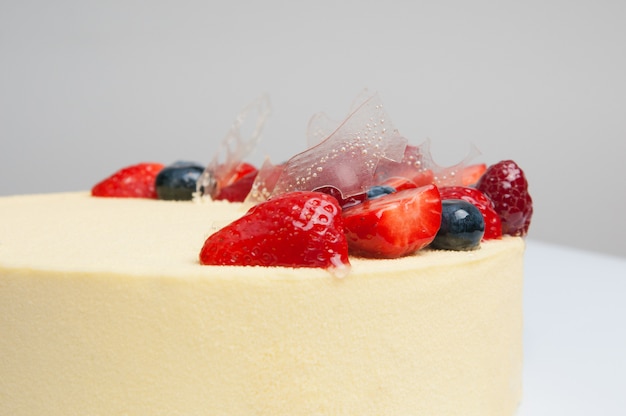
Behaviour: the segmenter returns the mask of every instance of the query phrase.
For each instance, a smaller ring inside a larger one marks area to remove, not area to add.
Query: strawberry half
[[[346,234],[351,254],[367,257],[384,258],[396,258],[413,253],[429,244],[435,237],[441,225],[442,208],[440,194],[438,188],[433,184],[415,188],[408,189],[363,202],[356,206],[344,210],[343,216]]]
[[[457,199],[465,200],[478,208],[482,215],[485,223],[485,231],[483,236],[483,240],[498,239],[502,238],[502,226],[500,217],[494,208],[493,203],[486,195],[479,190],[474,188],[463,186],[452,186],[448,187],[441,187],[440,190],[442,200]]]
[[[241,162],[229,170],[227,170],[230,165],[222,164],[217,166],[214,174],[218,181],[217,185],[211,193],[212,198],[216,200],[226,200],[232,202],[243,202],[250,192],[254,183],[256,177],[259,171],[254,165],[246,162]]]
[[[159,163],[139,163],[121,169],[95,185],[91,191],[92,196],[103,197],[149,198],[154,199],[158,198],[156,190],[155,181],[157,175],[165,166]]]
[[[224,170],[228,167],[225,165],[219,165],[216,170],[216,174],[220,179],[220,187],[223,188],[233,184],[248,175],[254,172],[255,174],[258,172],[257,168],[253,165],[247,162],[239,162],[232,170],[228,171]]]
[[[312,267],[325,268],[343,275],[349,269],[348,250],[340,207],[336,199],[324,193],[303,191],[283,194],[254,206],[242,217],[208,237],[199,254],[200,263],[207,265],[275,266],[292,267]]]
[[[237,179],[236,181],[225,187],[220,189],[215,199],[218,200],[226,200],[232,202],[244,202],[251,190],[258,172],[255,168],[247,174]]]
[[[393,188],[397,191],[408,189],[417,188],[418,186],[416,183],[409,179],[402,177],[395,176],[386,179],[380,184],[384,186],[389,186]]]
[[[486,164],[482,163],[478,163],[480,164],[475,164],[467,166],[462,170],[462,186],[470,186],[476,184],[482,175],[483,175],[487,168]]]

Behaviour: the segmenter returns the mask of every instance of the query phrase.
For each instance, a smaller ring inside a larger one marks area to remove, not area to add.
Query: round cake
[[[366,415],[513,416],[522,396],[522,298],[524,239],[510,236],[482,242],[477,250],[453,251],[426,249],[398,259],[350,258],[351,271],[341,279],[320,268],[209,266],[199,264],[198,252],[208,235],[244,214],[246,206],[217,201],[203,203],[91,197],[88,192],[0,197],[0,415],[213,415],[317,415]]]

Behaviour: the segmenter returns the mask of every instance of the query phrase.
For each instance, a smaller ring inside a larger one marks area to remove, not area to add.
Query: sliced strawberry
[[[484,193],[493,201],[495,210],[500,216],[502,223],[502,233],[517,236],[524,236],[527,234],[533,212],[533,206],[532,199],[528,191],[528,184],[524,173],[520,167],[512,160],[504,160],[489,167],[477,184],[476,187]]]
[[[418,186],[416,183],[409,179],[402,177],[395,176],[385,179],[387,180],[382,181],[381,185],[385,186],[389,186],[393,188],[397,191],[401,191],[407,189],[417,188]]]
[[[383,196],[344,210],[344,225],[351,254],[367,257],[386,258],[396,258],[410,254],[428,245],[435,237],[440,227],[442,210],[440,194],[438,188],[432,184],[421,187],[409,189]]]
[[[258,172],[257,168],[253,165],[247,162],[240,162],[235,168],[228,172],[223,171],[224,165],[218,166],[217,170],[218,176],[220,179],[220,187],[224,188],[231,185],[253,172]]]
[[[201,263],[207,265],[276,266],[292,267],[315,267],[329,269],[341,273],[349,268],[348,251],[341,214],[341,209],[336,199],[324,193],[304,191],[283,194],[252,207],[244,216],[208,237],[201,250],[199,257]]]
[[[227,200],[231,202],[244,202],[251,190],[258,172],[256,169],[255,169],[224,188],[221,188],[215,198],[217,200]]]
[[[485,232],[482,240],[499,239],[502,237],[502,227],[500,218],[494,208],[493,203],[486,195],[477,189],[464,186],[452,186],[448,187],[441,187],[440,190],[442,200],[459,199],[465,200],[478,208],[482,215],[485,223]]]
[[[482,175],[483,175],[487,168],[486,164],[482,163],[478,164],[475,164],[467,166],[462,170],[462,186],[470,186],[476,184]]]
[[[139,163],[119,170],[107,178],[98,183],[92,188],[91,192],[92,196],[105,197],[151,198],[156,200],[157,194],[155,184],[155,180],[158,173],[163,169],[164,165],[159,163]]]
[[[341,192],[337,187],[330,185],[320,187],[313,190],[313,191],[320,192],[327,194],[334,197],[338,202],[342,209],[345,209],[350,207],[361,203],[367,199],[367,194],[364,192],[345,198]]]
[[[410,179],[418,186],[422,186],[435,183],[435,176],[433,171],[429,169],[425,169],[415,173]]]

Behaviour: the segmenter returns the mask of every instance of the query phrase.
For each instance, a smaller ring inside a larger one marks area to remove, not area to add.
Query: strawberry
[[[422,186],[435,183],[435,176],[433,171],[429,169],[416,172],[413,176],[409,177],[411,181],[415,183],[418,186]]]
[[[475,164],[467,166],[462,170],[462,186],[470,186],[476,184],[482,175],[483,175],[487,168],[486,164],[482,163],[478,164]]]
[[[324,193],[307,191],[300,191],[280,195],[252,207],[244,216],[208,237],[199,254],[200,263],[207,265],[273,266],[294,267],[316,267],[329,269],[336,272],[349,270],[348,250],[341,214],[341,209],[336,199]]]
[[[463,186],[450,186],[448,187],[441,187],[440,190],[442,200],[460,199],[469,202],[478,208],[482,215],[485,223],[485,232],[482,240],[500,239],[502,235],[502,227],[500,217],[494,208],[493,203],[486,195],[479,190],[474,188]]]
[[[224,188],[233,184],[239,180],[250,174],[254,172],[255,174],[258,172],[257,168],[253,165],[249,163],[245,162],[241,162],[232,169],[233,170],[227,172],[225,171],[226,165],[219,165],[216,170],[217,174],[220,178],[220,182],[219,187]]]
[[[361,203],[367,199],[367,194],[364,192],[353,195],[349,197],[345,198],[340,190],[337,187],[330,185],[319,187],[314,189],[314,191],[321,192],[329,195],[334,197],[338,202],[342,209],[346,209],[347,208]]]
[[[227,170],[230,165],[224,164],[218,165],[214,174],[217,179],[217,185],[210,193],[214,200],[227,200],[231,202],[243,202],[251,190],[257,175],[259,171],[255,166],[246,162],[241,162]]]
[[[527,234],[533,211],[532,199],[528,191],[528,184],[524,173],[520,167],[512,160],[505,160],[488,167],[488,168],[475,187],[487,195],[494,202],[494,208],[500,217],[502,222],[502,233],[517,236],[524,236]]]
[[[419,186],[411,180],[404,177],[394,176],[386,179],[380,184],[384,186],[389,186],[399,191],[407,189],[416,188]]]
[[[442,205],[438,188],[433,184],[415,188],[407,189],[376,198],[344,210],[343,216],[347,239],[352,254],[368,257],[385,258],[395,258],[408,255],[428,245],[435,237],[440,227],[441,221]]]
[[[118,197],[141,198],[146,198],[157,199],[155,181],[157,174],[163,169],[164,165],[159,163],[140,163],[120,169],[116,172],[107,178],[98,183],[92,188],[91,193],[93,196],[104,197]]]
[[[237,179],[229,185],[220,189],[215,199],[218,200],[227,200],[231,202],[243,202],[251,190],[258,172],[255,168],[243,176]]]

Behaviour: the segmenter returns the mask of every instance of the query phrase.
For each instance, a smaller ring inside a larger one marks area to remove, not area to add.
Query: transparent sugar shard
[[[420,186],[433,183],[438,186],[454,186],[463,184],[463,176],[464,168],[470,164],[471,160],[480,154],[477,148],[472,146],[466,158],[453,166],[445,167],[438,165],[434,160],[430,148],[430,139],[417,146],[413,145],[408,145],[405,150],[402,160],[398,161],[394,161],[386,159],[382,160],[375,172],[375,179],[377,183],[384,183],[392,178],[404,178],[412,181],[415,185]]]
[[[318,144],[293,157],[285,164],[273,190],[272,195],[301,190],[311,190],[328,185],[337,187],[346,198],[363,192],[375,183],[374,174],[379,163],[383,159],[400,161],[403,157],[407,142],[394,127],[387,115],[378,96],[373,95],[364,98],[353,112],[330,134]]]
[[[430,149],[430,140],[428,140],[420,146],[420,150],[422,157],[423,164],[433,172],[433,183],[439,187],[450,186],[459,186],[463,185],[463,174],[464,168],[470,165],[473,159],[479,156],[481,153],[477,147],[473,145],[471,145],[467,155],[463,160],[456,164],[448,167],[440,166],[434,162]]]
[[[311,148],[319,144],[337,129],[342,122],[331,119],[326,113],[321,112],[312,116],[307,127],[307,147]]]
[[[255,204],[265,201],[270,197],[281,174],[284,166],[282,165],[275,165],[267,158],[259,169],[254,181],[251,189],[245,200],[246,203]]]
[[[324,112],[319,112],[310,118],[307,128],[307,144],[309,149],[319,144],[333,133],[341,124],[341,120],[335,120],[331,118]],[[349,113],[352,113],[359,109],[372,95],[367,89],[363,89],[353,101],[349,109]]]
[[[220,191],[224,179],[228,177],[247,156],[253,152],[260,140],[262,131],[271,111],[269,96],[265,93],[246,107],[238,114],[229,131],[220,144],[212,159],[197,182],[196,187],[195,199],[209,198],[213,199]]]

